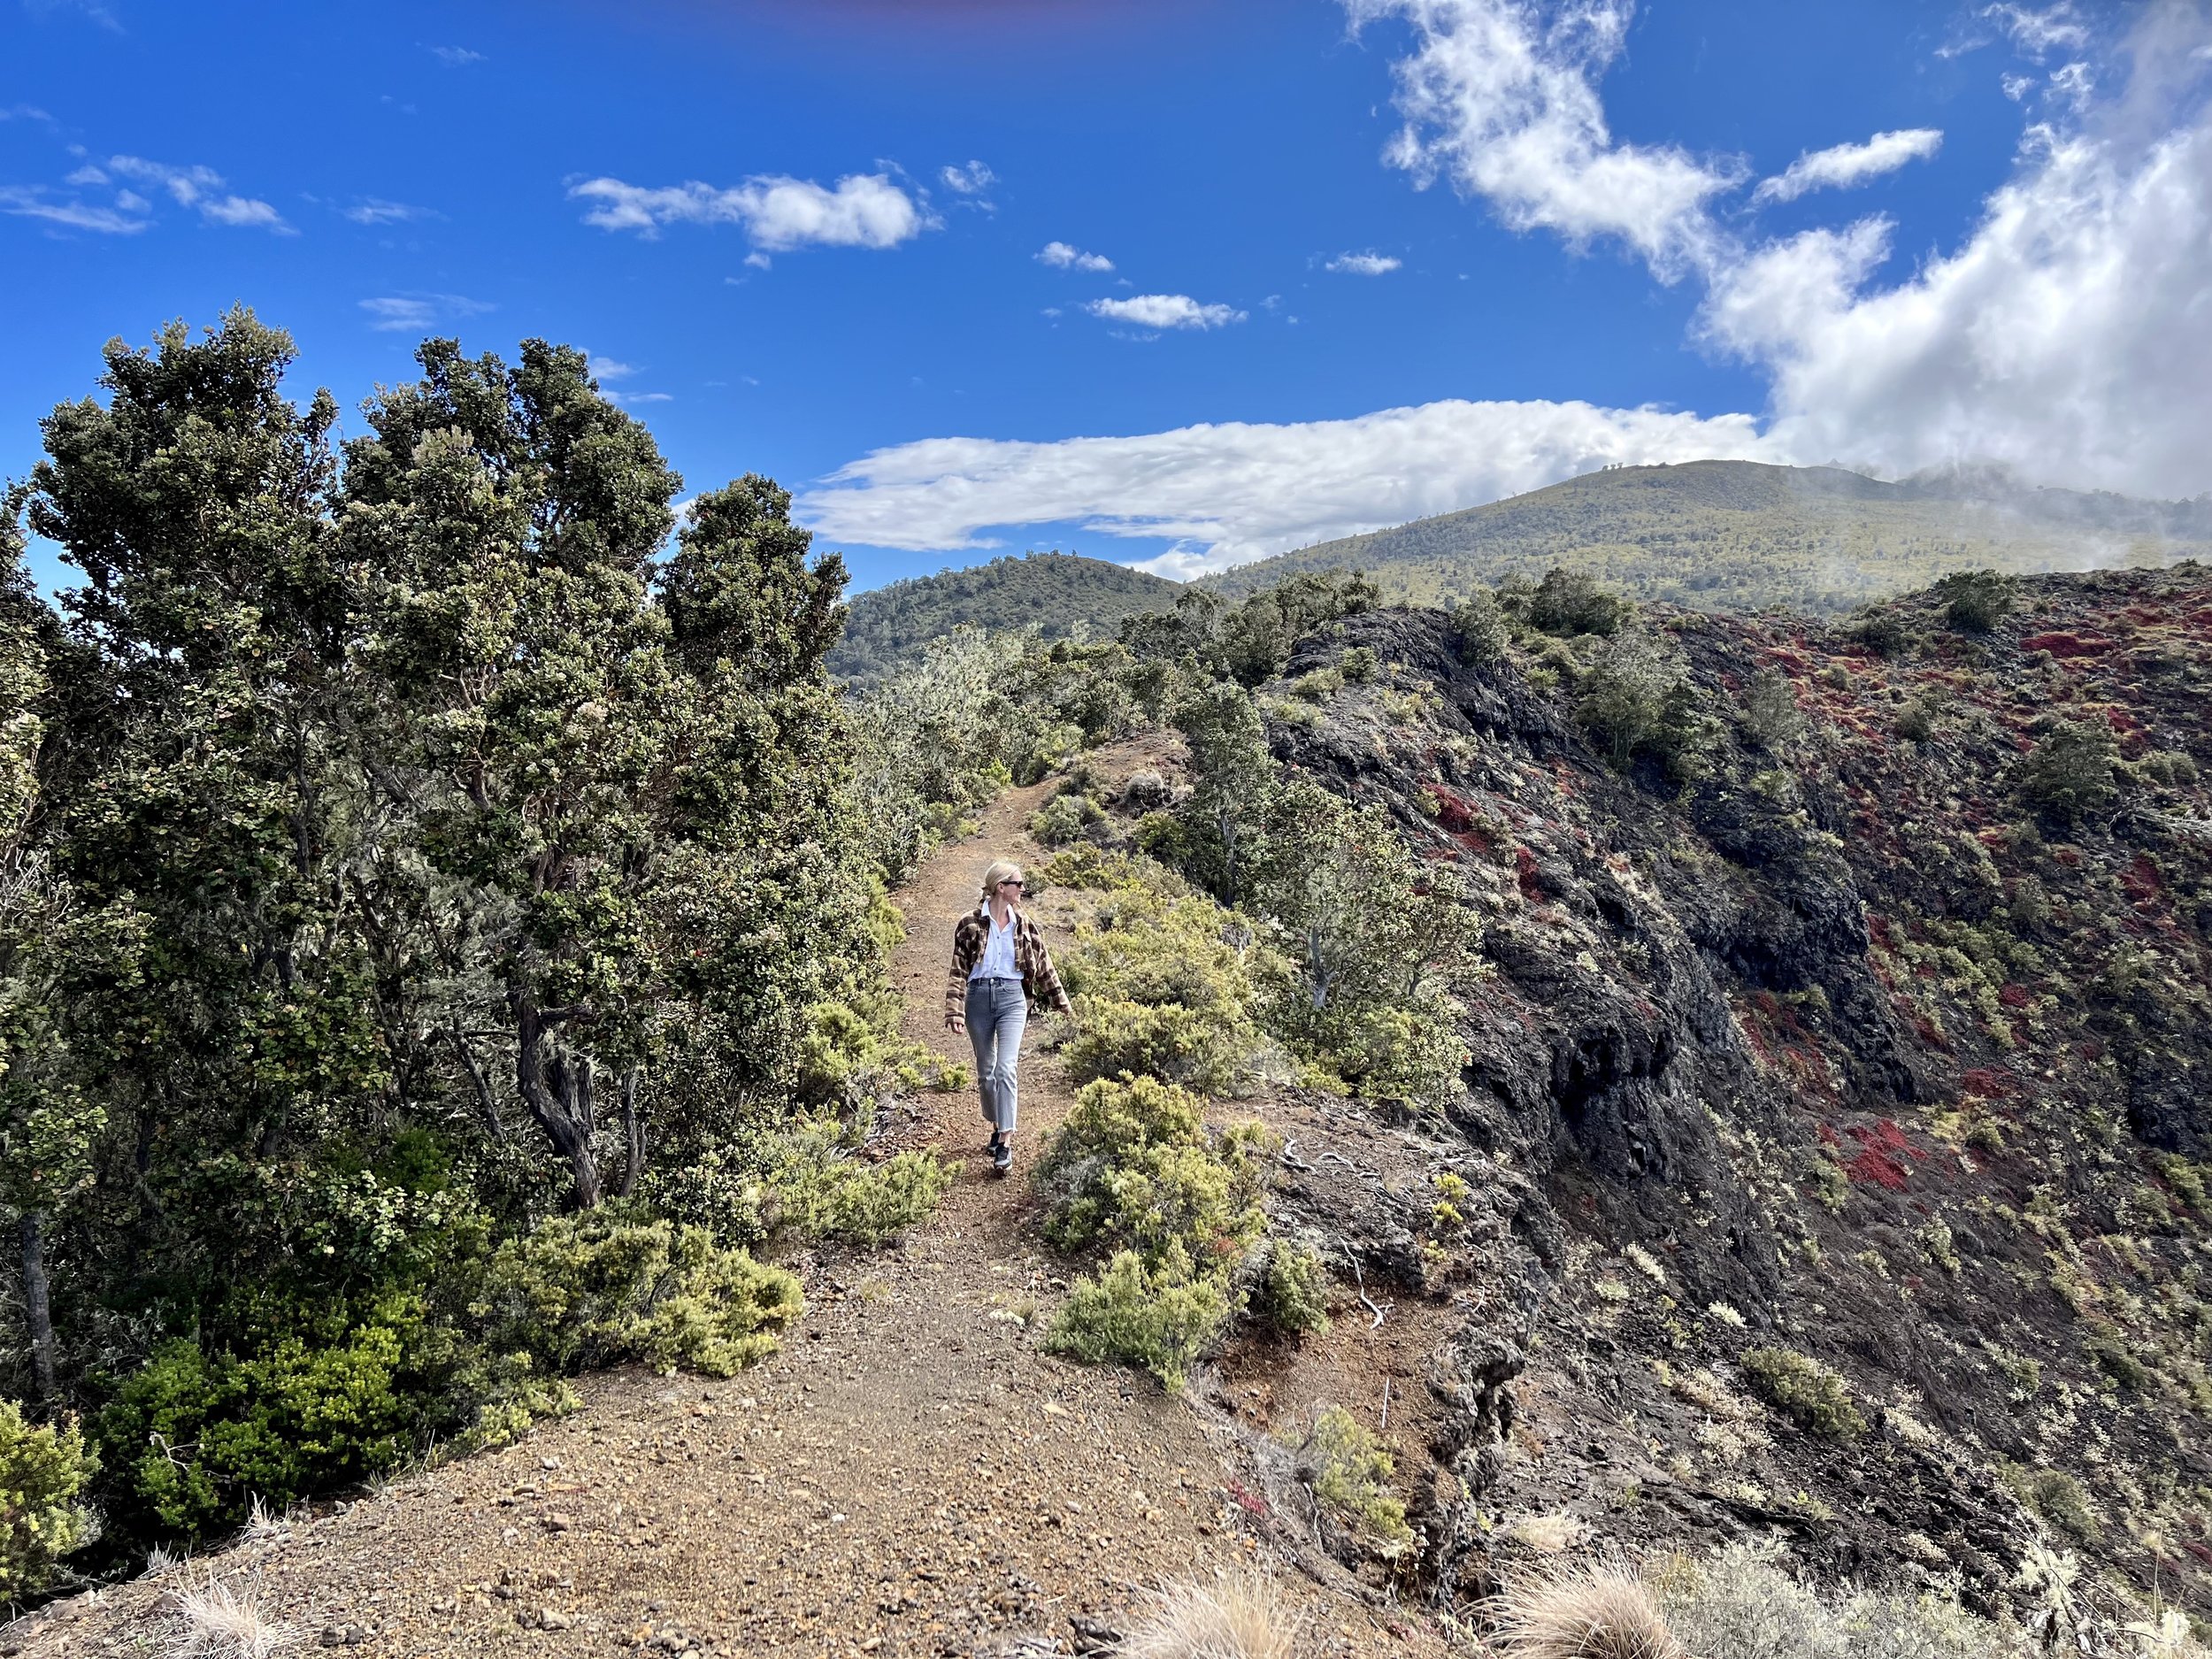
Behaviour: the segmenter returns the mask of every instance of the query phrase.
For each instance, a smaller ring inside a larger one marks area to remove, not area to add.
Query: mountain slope
[[[1111,638],[1124,617],[1171,605],[1179,584],[1111,562],[1054,552],[1001,557],[981,565],[902,581],[857,595],[852,602],[844,636],[827,661],[832,672],[851,683],[870,684],[920,657],[927,642],[965,623],[999,631],[1036,626],[1047,641],[1065,638],[1081,626],[1094,638]]]
[[[1390,597],[1428,603],[1514,576],[1537,577],[1555,564],[1586,572],[1638,597],[1738,611],[1778,606],[1830,613],[1922,585],[1949,571],[1985,566],[2024,573],[2165,562],[2212,549],[2212,502],[2147,503],[2108,495],[2029,488],[2000,473],[1960,471],[1890,484],[1836,467],[1788,468],[1730,460],[1607,470],[1477,508],[1310,547],[1205,579],[1204,585],[1240,596],[1302,572],[1341,565],[1368,571]]]
[[[2212,579],[2195,568],[2033,578],[1985,634],[1960,631],[1934,594],[1889,603],[1883,631],[1653,610],[1623,644],[1525,633],[1498,649],[1461,639],[1440,612],[1376,610],[1309,639],[1261,700],[1278,759],[1393,816],[1429,860],[1456,870],[1486,918],[1486,975],[1467,1002],[1465,1093],[1448,1111],[1453,1133],[1529,1184],[1471,1172],[1442,1225],[1407,1191],[1397,1240],[1369,1230],[1367,1294],[1451,1295],[1467,1321],[1440,1362],[1471,1409],[1437,1453],[1456,1481],[1424,1523],[1438,1580],[1479,1595],[1514,1561],[1496,1542],[1500,1518],[1563,1511],[1600,1538],[1648,1549],[1731,1538],[1778,1539],[1823,1576],[1922,1583],[1955,1573],[1978,1609],[2006,1605],[2032,1540],[2075,1553],[2141,1600],[2212,1613],[2212,1310],[2203,1298],[2212,1235]],[[1671,661],[1684,747],[1609,765],[1594,740],[1631,669]],[[1285,1223],[1340,1230],[1325,1201]],[[1382,669],[1358,682],[1342,670],[1352,650]]]

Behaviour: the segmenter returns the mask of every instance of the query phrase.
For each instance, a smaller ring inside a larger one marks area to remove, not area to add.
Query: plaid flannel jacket
[[[1027,916],[1017,913],[1014,949],[1016,965],[1030,1000],[1072,1012],[1070,1000],[1052,964],[1040,926]],[[988,944],[989,921],[986,908],[980,906],[963,916],[956,926],[951,964],[946,987],[946,1010],[949,1017],[964,1018],[968,978]]]

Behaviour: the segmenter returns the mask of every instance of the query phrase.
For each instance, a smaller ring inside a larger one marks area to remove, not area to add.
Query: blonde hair
[[[984,874],[980,897],[983,902],[987,902],[1002,882],[1011,879],[1025,879],[1024,872],[1018,864],[1004,859],[997,859],[989,865]]]

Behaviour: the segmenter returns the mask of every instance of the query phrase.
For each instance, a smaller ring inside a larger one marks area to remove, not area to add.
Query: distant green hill
[[[995,558],[987,565],[908,580],[858,595],[852,600],[845,635],[827,660],[832,672],[850,683],[867,684],[919,657],[926,642],[967,623],[998,631],[1036,626],[1046,640],[1063,639],[1084,627],[1093,638],[1111,639],[1125,616],[1170,607],[1179,584],[1111,562],[1054,552]]]
[[[1203,585],[1240,596],[1299,572],[1336,566],[1367,571],[1390,597],[1432,603],[1517,574],[1536,578],[1555,564],[1585,571],[1632,595],[1710,610],[1752,611],[1776,606],[1830,613],[1923,585],[1948,571],[1987,565],[2019,573],[2167,563],[2186,555],[2212,555],[2212,497],[2171,503],[2024,486],[2000,471],[1955,471],[1889,484],[1836,467],[1787,468],[1732,460],[1605,470],[1494,503],[1308,548],[1204,579]]]

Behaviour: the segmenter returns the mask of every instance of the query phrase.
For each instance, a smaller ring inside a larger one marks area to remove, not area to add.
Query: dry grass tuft
[[[1287,1604],[1272,1581],[1256,1575],[1239,1575],[1211,1583],[1180,1582],[1169,1585],[1160,1592],[1155,1607],[1126,1638],[1118,1650],[1121,1659],[1292,1659],[1303,1621]]]
[[[165,1647],[172,1659],[267,1659],[299,1643],[299,1630],[263,1612],[257,1585],[234,1588],[211,1572],[204,1584],[187,1581],[166,1598],[175,1624]]]
[[[1633,1571],[1622,1565],[1581,1565],[1562,1572],[1526,1576],[1509,1584],[1497,1603],[1495,1620],[1498,1646],[1514,1659],[1686,1659],[1655,1599]]]
[[[1587,1536],[1589,1528],[1577,1517],[1563,1511],[1527,1516],[1515,1521],[1506,1529],[1510,1536],[1530,1548],[1543,1554],[1560,1554],[1578,1545]]]

